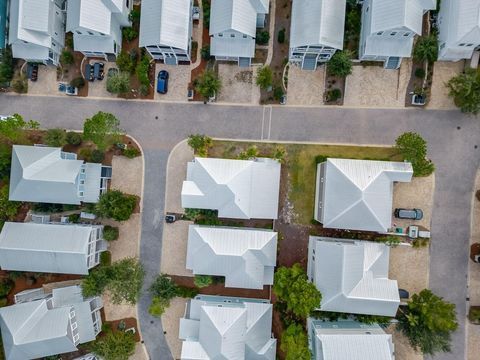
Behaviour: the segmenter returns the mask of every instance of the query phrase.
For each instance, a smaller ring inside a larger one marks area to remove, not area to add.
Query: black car
[[[167,71],[163,70],[161,71],[160,71],[157,77],[157,92],[161,94],[166,94],[168,90],[168,84],[169,74]]]
[[[85,66],[85,73],[84,75],[86,80],[93,82],[95,78],[94,73],[94,67],[88,63]]]
[[[166,223],[173,223],[177,220],[176,216],[172,214],[169,214],[165,216],[165,219]]]
[[[97,62],[95,63],[94,64],[94,78],[98,80],[103,80],[104,76],[104,63]]]
[[[420,209],[412,209],[396,208],[394,212],[394,216],[397,218],[402,219],[421,220],[423,217],[423,211]]]

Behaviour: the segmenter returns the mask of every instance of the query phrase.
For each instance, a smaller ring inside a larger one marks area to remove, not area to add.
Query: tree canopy
[[[455,312],[455,305],[447,302],[434,294],[430,290],[426,289],[417,294],[414,294],[404,310],[401,311],[398,321],[397,328],[405,334],[414,348],[421,351],[424,354],[432,355],[438,351],[449,352],[451,349],[450,343],[451,337],[451,333],[457,329],[458,325]]]
[[[135,340],[133,335],[131,332],[117,331],[114,332],[110,331],[103,337],[101,337],[91,343],[90,347],[91,351],[100,357],[104,360],[127,360],[135,353]]]
[[[266,65],[259,68],[258,67],[257,73],[256,84],[263,90],[265,90],[272,86],[273,82],[273,73],[270,67]]]
[[[48,146],[57,147],[61,147],[65,145],[67,143],[66,138],[66,134],[65,130],[58,128],[54,128],[48,130],[45,136],[44,141]]]
[[[337,51],[327,63],[327,73],[332,76],[345,77],[352,73],[352,62],[351,60],[352,56],[351,51],[345,50],[343,51]]]
[[[91,118],[87,119],[84,124],[84,140],[90,140],[96,144],[99,150],[105,151],[114,144],[121,141],[121,136],[125,133],[120,127],[120,122],[113,114],[100,111]]]
[[[311,360],[311,355],[310,351],[308,347],[308,340],[307,335],[302,325],[293,323],[294,324],[289,325],[286,330],[282,333],[281,340],[280,348],[285,354],[285,360]]]
[[[222,86],[221,81],[214,71],[210,70],[205,70],[195,81],[195,87],[196,91],[206,99],[208,99],[218,94]]]
[[[401,153],[405,160],[411,162],[415,176],[429,176],[434,170],[434,164],[427,159],[427,142],[417,133],[411,132],[407,132],[397,137],[395,148]]]
[[[313,310],[320,307],[321,298],[321,294],[313,283],[309,281],[305,272],[299,264],[294,264],[291,268],[281,267],[276,271],[274,279],[273,291],[277,297],[278,301],[285,303],[288,311],[292,312],[296,316],[300,318],[307,318]]]
[[[432,63],[436,61],[438,57],[438,40],[436,34],[430,34],[429,36],[419,37],[415,45],[413,52],[413,56],[414,60],[421,62],[426,61]]]
[[[97,216],[107,218],[111,218],[118,221],[125,221],[129,219],[135,208],[137,200],[137,198],[135,195],[125,194],[118,190],[111,190],[101,194],[98,201],[95,205],[94,212]]]
[[[476,114],[480,113],[480,73],[475,69],[467,68],[464,73],[456,76],[449,80],[447,84],[449,91],[449,96],[453,98],[455,104],[462,112]]]
[[[24,135],[24,130],[38,129],[39,123],[35,121],[25,121],[21,115],[17,114],[13,114],[0,122],[0,135],[5,138],[11,142],[16,143],[20,143],[25,142]]]
[[[188,137],[188,144],[194,151],[196,155],[202,157],[206,157],[208,153],[208,149],[212,146],[212,139],[209,137],[205,135],[201,134],[193,134]]]

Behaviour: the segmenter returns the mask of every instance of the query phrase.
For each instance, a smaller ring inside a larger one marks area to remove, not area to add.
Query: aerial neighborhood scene
[[[480,0],[0,0],[0,360],[480,360]]]

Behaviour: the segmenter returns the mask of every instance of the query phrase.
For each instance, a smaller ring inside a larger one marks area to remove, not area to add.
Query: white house
[[[156,60],[162,60],[165,64],[176,65],[180,62],[190,62],[191,58],[192,20],[192,8],[193,4],[192,0],[142,0],[141,7],[141,16],[139,45],[146,48],[151,57]]]
[[[402,58],[410,57],[411,56],[415,35],[421,35],[423,16],[428,10],[432,10],[436,8],[436,0],[364,0],[362,7],[362,25],[359,49],[359,56],[360,60],[373,61],[383,61],[386,69],[396,69],[400,67]]]
[[[405,162],[394,162],[361,160],[339,159],[328,158],[326,161],[317,165],[317,173],[314,218],[323,224],[324,228],[330,228],[385,232],[391,228],[392,214],[393,182],[410,182],[413,175],[412,164]]]
[[[280,183],[280,163],[274,159],[260,158],[253,160],[236,160],[197,157],[187,165],[187,179],[183,183],[181,194],[182,207],[187,208],[209,209],[218,210],[218,216],[224,218],[248,219],[252,218],[259,219],[276,219],[278,215],[279,189]]]
[[[65,15],[63,10],[64,0],[10,0],[9,28],[9,38],[8,43],[11,44],[13,57],[22,59],[32,62],[39,62],[48,65],[58,65],[61,53],[64,47],[65,29]]]
[[[190,225],[189,229],[186,264],[186,268],[192,270],[194,274],[221,276],[225,276],[225,287],[256,289],[263,289],[264,285],[272,285],[277,252],[277,233],[269,230],[257,229],[201,226],[197,225]]]
[[[120,52],[122,44],[122,28],[130,26],[129,15],[133,5],[133,0],[68,0],[67,7],[67,21],[66,30],[73,33],[74,45],[74,50],[81,52],[86,56],[95,57],[103,57],[107,60],[114,60],[117,54]]]
[[[1,332],[6,360],[26,360],[42,358],[49,356],[77,351],[77,346],[94,340],[101,330],[102,323],[100,311],[103,306],[101,297],[84,298],[79,284],[74,286],[58,287],[50,291],[43,289],[26,290],[15,295],[15,305],[0,308],[0,320]]]
[[[395,317],[400,301],[397,281],[388,279],[389,263],[389,247],[383,243],[309,236],[309,240],[307,272],[309,280],[313,282],[321,293],[322,297],[320,309],[324,311],[387,316]]]
[[[463,59],[470,59],[473,53],[480,45],[480,0],[442,0],[438,17],[439,39],[439,60],[457,61]]]
[[[5,222],[0,235],[0,266],[2,270],[87,275],[90,269],[99,264],[101,252],[107,250],[107,243],[103,238],[103,226],[99,225],[64,224],[45,224]]]
[[[255,55],[255,48],[256,28],[264,28],[266,16],[269,12],[269,0],[212,0],[211,4],[210,23],[209,32],[211,40],[210,47],[210,54],[218,60],[235,61],[242,67],[247,67],[251,65],[251,60]]]
[[[307,318],[307,326],[309,341],[309,347],[311,351],[313,360],[395,360],[395,348],[392,339],[392,335],[386,334],[378,324],[365,324],[349,320],[341,320],[333,322]]]
[[[326,62],[332,57],[336,50],[343,50],[345,14],[346,4],[346,0],[294,0],[292,6],[292,14],[290,34],[290,40],[289,61],[305,70],[315,70],[318,63]]]
[[[238,360],[253,359],[274,360],[276,356],[276,340],[272,336],[272,306],[268,300],[237,298],[218,296],[199,295],[189,301],[184,317],[180,319],[179,337],[182,341],[181,360],[206,359],[221,359]]]

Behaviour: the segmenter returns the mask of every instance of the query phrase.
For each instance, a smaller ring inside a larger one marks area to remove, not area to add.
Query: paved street
[[[480,131],[480,119],[465,116],[456,111],[429,111],[413,109],[390,110],[376,109],[268,107],[222,106],[218,105],[130,102],[119,100],[98,100],[61,97],[44,97],[0,95],[0,111],[2,115],[19,113],[27,119],[37,120],[45,127],[64,127],[81,130],[84,119],[101,110],[114,113],[121,121],[122,127],[139,141],[145,153],[145,192],[140,255],[148,274],[147,284],[159,270],[164,206],[165,170],[169,151],[178,142],[192,133],[205,133],[213,137],[260,140],[305,141],[328,143],[383,144],[391,145],[397,136],[406,131],[416,131],[426,138],[429,144],[429,153],[437,168],[433,216],[430,273],[430,286],[433,291],[457,305],[460,327],[454,336],[452,353],[437,355],[435,359],[456,360],[465,358],[465,315],[466,311],[468,248],[470,229],[470,216],[473,184],[480,157]],[[139,318],[143,337],[151,359],[170,359],[160,322],[147,315],[149,299],[146,291],[139,304]]]

